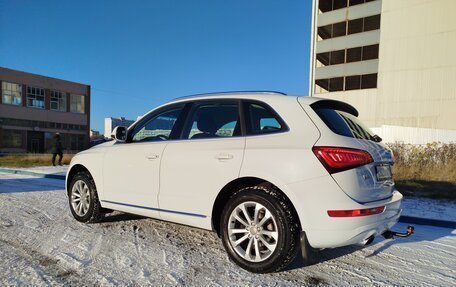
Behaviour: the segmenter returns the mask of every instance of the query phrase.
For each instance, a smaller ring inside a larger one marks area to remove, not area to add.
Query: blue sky
[[[91,128],[103,131],[103,117],[122,116],[133,119],[158,105],[173,98],[191,94],[218,91],[243,90],[277,90],[292,94],[307,95],[308,91],[311,8],[311,0],[193,0],[107,1],[42,1],[0,0],[0,66],[87,84],[92,86],[91,113]]]

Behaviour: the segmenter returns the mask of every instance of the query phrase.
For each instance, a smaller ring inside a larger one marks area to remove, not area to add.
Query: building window
[[[364,18],[364,22],[363,29],[364,32],[373,30],[380,29],[380,22],[381,16],[379,15],[375,15],[373,16],[372,16]]]
[[[74,113],[85,113],[85,96],[83,95],[71,94],[70,96],[71,100],[70,105],[70,111]]]
[[[23,145],[22,139],[24,138],[22,137],[23,131],[9,130],[4,129],[2,133],[3,134],[2,139],[2,146],[5,148],[22,148],[22,143]]]
[[[362,50],[362,58],[363,62],[365,60],[378,59],[379,55],[379,44],[375,44],[375,45],[364,46]]]
[[[345,77],[345,90],[353,90],[360,89],[361,87],[361,77],[360,75],[356,75],[354,76],[349,76]]]
[[[319,9],[320,13],[323,13],[339,9],[353,6],[370,2],[374,1],[376,0],[319,0]]]
[[[344,79],[343,77],[336,77],[338,78],[333,78],[329,79],[329,92],[342,91],[343,91]]]
[[[51,93],[50,104],[50,108],[51,110],[62,111],[66,111],[66,93],[58,91],[52,90]]]
[[[344,22],[340,22],[338,23],[332,24],[332,35],[333,39],[335,37],[345,36],[346,34],[346,27],[347,23],[345,20]]]
[[[328,52],[320,53],[316,54],[317,62],[317,67],[332,65],[348,63],[367,60],[378,59],[379,53],[379,44],[375,44],[373,45],[346,49]]]
[[[342,91],[344,90],[344,77],[335,77],[337,78],[323,79],[315,80],[316,86],[320,87],[320,89],[316,89],[316,92],[319,93],[329,92]]]
[[[371,16],[363,18],[356,19],[348,21],[348,29],[347,33],[348,35],[358,33],[370,31],[380,29],[380,21],[381,17],[379,13],[378,15]]]
[[[324,93],[329,91],[329,79],[317,79],[319,80],[315,80],[315,93]]]
[[[362,89],[368,89],[377,87],[377,74],[375,73],[373,74],[357,75],[327,79],[321,79],[315,80],[315,93],[322,93],[340,91],[344,91]]]
[[[336,37],[345,36],[346,34],[346,29],[347,21],[342,21],[344,22],[340,22],[320,27],[318,27],[317,32],[321,39],[327,39]]]
[[[4,118],[0,117],[0,123],[4,125],[19,127],[24,127],[33,128],[37,127],[42,128],[59,129],[63,128],[63,129],[86,130],[87,126],[85,125],[67,124],[52,122],[39,121],[35,121],[16,119]]]
[[[330,65],[343,64],[345,61],[345,50],[340,50],[338,51],[332,51],[330,54]]]
[[[363,0],[349,0],[349,6],[352,6],[362,4],[366,2]]]
[[[362,47],[358,47],[354,48],[351,48],[347,49],[347,57],[346,62],[349,63],[354,62],[361,61],[362,57]]]
[[[6,82],[2,82],[2,101],[4,104],[17,105],[21,105],[22,103],[22,85],[13,83]]]
[[[348,35],[358,33],[363,32],[363,28],[364,18],[358,18],[360,19],[356,19],[348,21],[348,29],[347,33]]]
[[[30,87],[28,85],[27,90],[27,106],[30,107],[39,108],[44,109],[45,96],[44,89],[40,88]]]
[[[343,36],[364,32],[380,29],[380,25],[381,15],[379,14],[377,15],[361,18],[330,24],[316,28],[319,38],[318,40],[323,40]]]
[[[361,89],[377,88],[377,75],[376,73],[374,74],[370,74],[362,75],[361,78]]]
[[[317,61],[323,65],[317,65],[317,67],[324,66],[340,64],[343,64],[345,61],[345,50],[337,50],[339,51],[335,51],[320,53],[317,54]]]
[[[320,0],[319,3],[319,9],[322,13],[331,11],[347,7],[347,0]]]

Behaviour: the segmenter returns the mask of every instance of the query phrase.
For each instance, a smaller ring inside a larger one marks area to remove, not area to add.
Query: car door
[[[242,161],[245,144],[238,100],[218,100],[198,102],[194,103],[184,126],[180,141],[173,141],[167,145],[163,155],[160,173],[160,192],[159,196],[160,212],[160,217],[165,220],[172,221],[204,228],[211,228],[210,218],[212,210],[212,205],[219,191],[229,182],[238,178]]]
[[[159,175],[160,163],[162,159],[163,152],[169,140],[173,139],[177,121],[183,110],[183,105],[179,105],[166,108],[146,117],[140,122],[128,131],[127,143],[116,143],[109,149],[105,155],[103,167],[104,185],[106,192],[107,198],[102,202],[115,209],[159,218],[158,207],[158,197],[160,179]]]

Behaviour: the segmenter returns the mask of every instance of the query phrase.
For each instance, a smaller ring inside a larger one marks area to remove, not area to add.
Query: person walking
[[[56,133],[53,138],[52,149],[52,153],[53,155],[52,160],[52,164],[53,166],[57,165],[55,163],[56,156],[59,155],[59,158],[58,163],[61,167],[62,163],[63,153],[62,149],[62,145],[60,135],[59,133]]]

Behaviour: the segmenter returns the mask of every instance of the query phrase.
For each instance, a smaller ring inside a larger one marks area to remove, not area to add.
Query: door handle
[[[216,156],[215,158],[220,160],[224,160],[233,159],[234,156],[230,154],[225,153],[221,153],[217,155]]]
[[[155,154],[150,154],[145,157],[149,160],[153,160],[159,158],[159,155]]]

